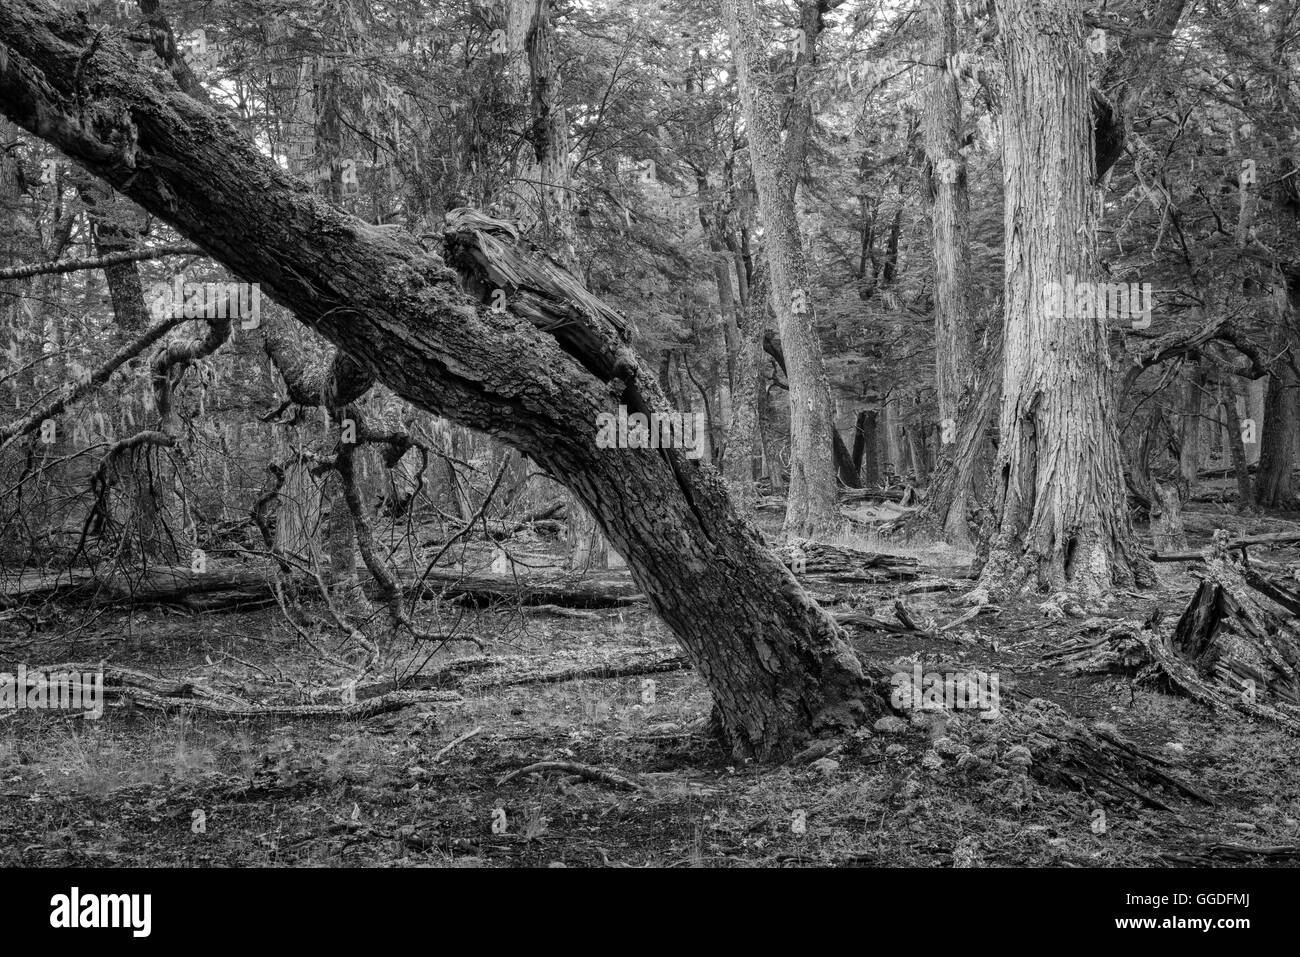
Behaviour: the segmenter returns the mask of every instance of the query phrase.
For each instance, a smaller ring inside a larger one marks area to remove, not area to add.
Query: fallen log
[[[162,677],[102,662],[66,662],[42,666],[30,666],[25,669],[25,683],[17,688],[19,693],[25,693],[47,676],[52,678],[59,675],[78,676],[94,675],[102,677],[102,686],[107,700],[113,700],[125,692],[140,692],[165,698],[203,700],[214,702],[225,702],[227,706],[244,707],[248,704],[233,696],[208,689],[189,680]]]
[[[72,662],[25,669],[25,686],[18,690],[23,694],[46,676],[102,674],[103,703],[114,703],[127,710],[138,708],[166,713],[201,713],[223,718],[334,718],[358,720],[420,704],[454,702],[462,699],[458,693],[443,690],[391,691],[343,705],[306,704],[256,704],[200,686],[189,680],[161,677],[104,663]]]
[[[490,689],[583,680],[604,680],[657,674],[692,669],[692,664],[673,647],[659,647],[650,649],[615,648],[599,653],[601,660],[592,661],[593,653],[554,652],[545,655],[497,658],[477,656],[454,661],[434,672],[359,686],[355,689],[357,701],[400,690],[452,690],[477,694]]]
[[[397,691],[347,705],[334,706],[313,704],[301,705],[249,705],[242,707],[217,704],[209,701],[184,698],[172,698],[137,689],[130,689],[122,693],[123,704],[164,713],[201,713],[224,719],[254,719],[265,718],[286,719],[303,718],[359,720],[399,710],[419,704],[456,702],[461,700],[461,696],[452,692]]]
[[[849,503],[865,501],[900,503],[905,498],[907,490],[903,488],[891,489],[872,488],[868,489],[845,489],[841,488],[839,498],[842,503]]]
[[[525,605],[558,605],[577,608],[605,608],[628,607],[644,602],[644,598],[629,577],[613,579],[585,579],[570,577],[554,577],[469,574],[451,569],[434,569],[419,582],[406,582],[407,594],[427,598],[452,599],[478,607],[501,603]]]
[[[1170,792],[1207,804],[1214,804],[1212,797],[1175,774],[1171,762],[1098,725],[1089,728],[1075,721],[1065,719],[1049,723],[1034,723],[1027,736],[1036,759],[1031,773],[1038,780],[1049,785],[1087,792],[1115,787],[1147,806],[1171,812],[1172,808],[1159,792]]]
[[[1259,864],[1261,859],[1275,862],[1300,861],[1300,845],[1280,845],[1252,846],[1227,843],[1214,843],[1200,847],[1187,854],[1169,852],[1159,855],[1164,859],[1172,862],[1199,865],[1213,865],[1228,861],[1243,863]]]
[[[616,787],[637,791],[646,791],[644,786],[619,773],[568,761],[543,761],[529,765],[506,774],[497,781],[497,787],[502,786],[517,777],[528,774],[549,771],[557,771],[579,776],[585,779],[607,784]]]
[[[210,569],[200,573],[185,567],[155,567],[138,576],[102,578],[87,570],[35,576],[20,576],[16,584],[0,584],[0,610],[53,600],[100,605],[175,605],[201,611],[254,607],[274,602],[274,577],[259,569]],[[436,568],[420,576],[402,582],[408,596],[417,593],[421,598],[459,601],[479,607],[502,602],[521,605],[553,605],[577,608],[608,608],[632,606],[643,600],[630,578],[599,580],[553,577],[470,574],[454,569]],[[361,586],[368,596],[379,596],[383,590],[373,577],[365,576]]]
[[[1296,709],[1291,723],[1294,730],[1300,729],[1300,640],[1293,618],[1289,622],[1254,598],[1239,568],[1222,559],[1211,559],[1203,575],[1200,586],[1175,627],[1169,645],[1195,669],[1197,676],[1214,677],[1237,693],[1243,706],[1254,705],[1257,700],[1267,698],[1279,707]]]
[[[1244,537],[1221,542],[1216,541],[1208,544],[1204,550],[1161,554],[1152,551],[1149,556],[1154,562],[1199,561],[1203,559],[1207,551],[1243,551],[1251,545],[1274,545],[1295,543],[1300,545],[1300,532],[1285,532]]]
[[[853,627],[860,628],[873,632],[883,632],[897,634],[924,634],[925,632],[913,623],[902,623],[877,618],[857,609],[837,612],[832,615],[841,627]]]
[[[920,577],[919,562],[913,558],[866,551],[827,543],[810,541],[796,541],[776,549],[777,556],[802,582],[806,577],[815,583],[838,584],[865,583],[875,584],[913,580]]]
[[[517,520],[495,518],[482,520],[469,527],[464,526],[447,537],[425,539],[422,544],[426,546],[436,546],[444,544],[448,541],[461,538],[472,540],[481,537],[496,541],[506,540],[526,530],[530,529],[544,536],[553,537],[564,527],[560,520],[566,512],[566,502],[560,500],[541,507]]]
[[[264,570],[249,568],[215,569],[198,572],[184,566],[157,566],[137,575],[101,577],[93,571],[81,569],[45,575],[21,574],[15,583],[0,583],[0,610],[53,600],[100,605],[176,605],[198,611],[245,609],[274,603],[274,578]],[[628,575],[595,579],[557,576],[470,573],[454,568],[434,568],[419,576],[400,580],[405,594],[421,598],[448,600],[479,607],[501,603],[586,609],[630,607],[646,600]],[[917,559],[870,552],[818,542],[802,542],[776,550],[779,557],[814,592],[835,592],[834,585],[909,581],[921,577]],[[363,572],[362,588],[368,596],[379,596],[382,590],[373,577]]]

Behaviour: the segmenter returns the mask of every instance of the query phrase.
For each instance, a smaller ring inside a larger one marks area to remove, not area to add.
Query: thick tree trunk
[[[282,305],[411,403],[488,433],[524,452],[579,495],[621,554],[654,608],[674,632],[706,682],[736,754],[768,758],[785,755],[817,728],[849,726],[880,705],[863,681],[862,669],[843,634],[766,547],[756,529],[736,514],[717,475],[676,450],[600,449],[596,442],[598,417],[623,403],[668,412],[653,375],[624,345],[608,321],[593,315],[589,324],[613,373],[598,375],[561,348],[560,342],[509,311],[498,313],[463,293],[455,273],[410,237],[374,228],[324,202],[248,143],[228,121],[182,93],[110,31],[103,33],[39,0],[0,0],[0,109],[175,227]]]
[[[1026,585],[1104,595],[1116,584],[1131,583],[1144,560],[1136,551],[1128,515],[1104,319],[1065,317],[1048,296],[1048,284],[1092,281],[1097,210],[1087,52],[1079,0],[1008,0],[997,6],[1007,71],[1004,145],[1006,262],[1003,388],[995,497],[999,524],[981,582],[993,591],[1017,590]]]
[[[747,127],[754,178],[766,234],[763,245],[771,271],[771,299],[787,363],[790,389],[790,478],[785,525],[787,535],[813,539],[839,525],[831,430],[832,406],[817,328],[813,291],[793,200],[793,185],[782,142],[780,116],[753,0],[725,0],[724,7]]]

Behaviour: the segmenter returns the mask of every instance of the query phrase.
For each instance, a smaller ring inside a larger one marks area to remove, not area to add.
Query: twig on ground
[[[642,792],[647,790],[644,786],[618,773],[605,770],[574,762],[558,761],[542,761],[511,772],[497,781],[498,787],[521,775],[545,771],[560,771],[614,786]]]
[[[432,758],[432,762],[437,762],[451,750],[460,744],[483,731],[483,726],[478,726],[473,729],[461,735],[454,739],[437,752]]]

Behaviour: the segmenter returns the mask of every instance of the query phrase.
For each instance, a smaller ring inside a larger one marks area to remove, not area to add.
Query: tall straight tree
[[[572,185],[573,167],[570,131],[562,93],[562,78],[554,58],[554,30],[550,15],[550,0],[509,0],[505,11],[508,48],[526,54],[528,87],[530,91],[528,135],[535,167],[521,170],[522,179],[537,183],[538,232],[550,255],[576,276],[582,273],[577,259],[575,214]],[[571,566],[577,569],[602,568],[608,564],[608,545],[591,515],[576,495],[569,494],[566,508]]]
[[[970,278],[969,201],[965,157],[961,150],[962,111],[955,0],[926,0],[927,26],[931,35],[929,60],[932,77],[926,89],[924,108],[924,132],[934,267],[935,351],[937,401],[940,428],[941,472],[957,468],[957,473],[936,484],[926,511],[950,544],[963,546],[971,544],[966,515],[972,487],[983,471],[965,457],[983,458],[985,417],[969,415],[964,425],[975,434],[959,437],[957,428],[974,363],[974,328],[969,299]],[[960,460],[953,453],[962,452]]]
[[[999,522],[981,584],[999,592],[1029,586],[1102,594],[1114,584],[1132,582],[1144,560],[1137,554],[1128,514],[1104,318],[1071,317],[1051,293],[1051,285],[1093,281],[1098,209],[1087,48],[1080,0],[1004,0],[997,6],[1007,76],[1004,118],[1005,250],[1006,255],[1003,387],[995,496]]]
[[[1296,504],[1299,492],[1293,474],[1300,459],[1300,265],[1278,263],[1273,281],[1274,328],[1271,351],[1275,358],[1270,367],[1254,502],[1262,508],[1288,508]],[[1276,115],[1296,119],[1295,98],[1287,95],[1290,78],[1286,65],[1287,38],[1293,35],[1300,10],[1294,0],[1286,0],[1275,5],[1273,30],[1272,59],[1276,69],[1268,84],[1268,96]],[[1296,162],[1289,164],[1293,182],[1289,187],[1291,197],[1300,197],[1300,189],[1295,184]],[[1293,201],[1283,204],[1300,225],[1300,205]]]
[[[765,234],[763,246],[770,269],[771,299],[782,343],[789,383],[791,470],[785,526],[787,536],[812,537],[826,532],[838,524],[837,491],[833,461],[832,410],[829,382],[817,333],[810,275],[795,210],[793,175],[782,140],[780,109],[753,0],[723,0],[749,143],[751,162]]]
[[[969,204],[965,158],[960,149],[962,113],[954,0],[926,0],[927,25],[931,33],[931,82],[927,85],[924,108],[924,133],[931,216],[934,269],[936,380],[939,420],[955,422],[965,380],[971,369],[973,339],[968,297],[970,274],[969,251]]]

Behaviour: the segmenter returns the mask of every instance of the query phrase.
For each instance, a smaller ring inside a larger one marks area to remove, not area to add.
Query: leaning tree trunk
[[[1049,308],[1048,284],[1093,280],[1096,210],[1088,55],[1079,0],[1007,0],[997,6],[1007,72],[1004,142],[1006,257],[1003,389],[995,496],[999,524],[981,582],[992,590],[1015,590],[1028,585],[1102,595],[1114,584],[1132,582],[1142,559],[1136,550],[1127,507],[1104,318],[1064,318],[1061,309]]]
[[[376,229],[326,203],[247,142],[228,120],[179,91],[112,30],[100,32],[42,0],[0,0],[0,109],[191,238],[246,281],[251,281],[409,402],[503,440],[528,455],[580,496],[621,554],[649,600],[678,638],[707,684],[736,754],[768,758],[784,755],[819,727],[845,727],[883,706],[864,683],[861,666],[837,625],[807,596],[749,523],[736,514],[717,475],[675,450],[597,448],[598,417],[624,404],[668,412],[653,375],[599,315],[586,317],[596,353],[579,354],[509,310],[499,313],[464,293],[453,270],[396,229]]]
[[[793,199],[792,174],[783,149],[779,108],[756,15],[753,0],[726,0],[724,6],[745,117],[759,208],[767,231],[763,244],[770,271],[772,303],[788,369],[790,412],[790,478],[785,525],[787,536],[814,537],[832,530],[839,522],[831,429],[833,411],[817,328],[810,273],[803,248]]]

